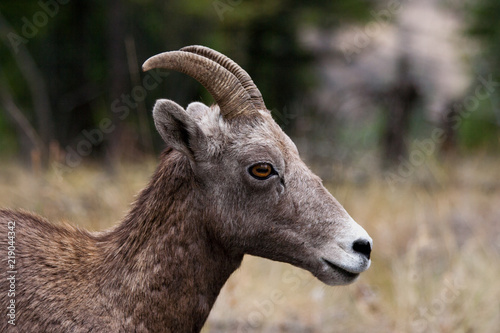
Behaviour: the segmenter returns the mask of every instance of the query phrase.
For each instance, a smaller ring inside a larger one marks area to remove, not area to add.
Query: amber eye
[[[253,177],[257,179],[262,180],[269,178],[271,175],[275,173],[275,172],[271,164],[265,163],[259,163],[254,165],[249,168],[249,172]]]

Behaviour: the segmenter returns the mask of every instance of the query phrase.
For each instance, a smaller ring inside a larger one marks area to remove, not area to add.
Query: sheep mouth
[[[361,273],[354,273],[347,270],[339,266],[324,258],[322,258],[323,262],[324,262],[333,270],[343,276],[344,276],[349,279],[352,280],[356,279],[360,274]]]

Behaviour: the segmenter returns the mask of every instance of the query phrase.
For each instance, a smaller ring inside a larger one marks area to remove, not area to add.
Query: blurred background
[[[109,227],[121,218],[136,194],[147,182],[164,144],[154,128],[150,113],[156,98],[169,98],[184,106],[193,101],[213,102],[202,86],[183,74],[165,71],[142,72],[140,68],[148,56],[194,44],[206,45],[229,56],[249,72],[276,120],[295,141],[304,160],[324,179],[325,185],[374,239],[373,266],[351,287],[325,288],[308,273],[287,265],[248,257],[226,284],[205,326],[204,332],[496,332],[500,324],[500,61],[500,2],[496,0],[347,0],[342,1],[154,0],[36,0],[1,1],[0,7],[0,206],[32,210],[56,221],[67,220],[95,231]],[[273,297],[277,292],[284,295],[279,300]]]

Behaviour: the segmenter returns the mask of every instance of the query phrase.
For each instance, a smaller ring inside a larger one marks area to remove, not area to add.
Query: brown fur
[[[185,157],[175,151],[167,150],[158,169],[147,187],[141,193],[130,212],[119,226],[108,232],[93,234],[67,226],[57,226],[33,214],[0,209],[0,235],[7,235],[7,223],[14,220],[16,235],[16,326],[8,325],[4,315],[0,323],[0,331],[19,332],[199,332],[221,288],[229,276],[241,263],[242,253],[227,253],[209,233],[210,211],[199,205],[200,189],[195,184]],[[0,301],[5,313],[8,287],[6,277],[2,275]],[[0,248],[7,248],[6,237],[2,237]],[[2,272],[7,265],[5,254],[1,262]]]

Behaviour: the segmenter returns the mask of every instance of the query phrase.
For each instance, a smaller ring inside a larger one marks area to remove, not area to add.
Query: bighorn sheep
[[[341,285],[351,283],[370,266],[371,238],[349,215],[301,160],[294,144],[275,122],[264,104],[261,94],[247,73],[229,58],[206,47],[190,46],[177,51],[161,53],[146,60],[142,69],[164,68],[182,72],[196,79],[211,93],[217,104],[210,107],[198,102],[190,103],[186,110],[171,100],[157,100],[152,113],[156,127],[168,147],[163,153],[158,168],[121,223],[108,231],[93,233],[63,225],[55,225],[33,214],[0,209],[1,259],[1,304],[4,314],[0,322],[0,331],[36,332],[198,332],[202,327],[224,283],[239,266],[245,253],[288,263],[308,270],[327,285]],[[10,245],[15,262],[8,258],[6,250]],[[15,311],[14,322],[8,323]],[[8,293],[13,286],[15,296]]]

